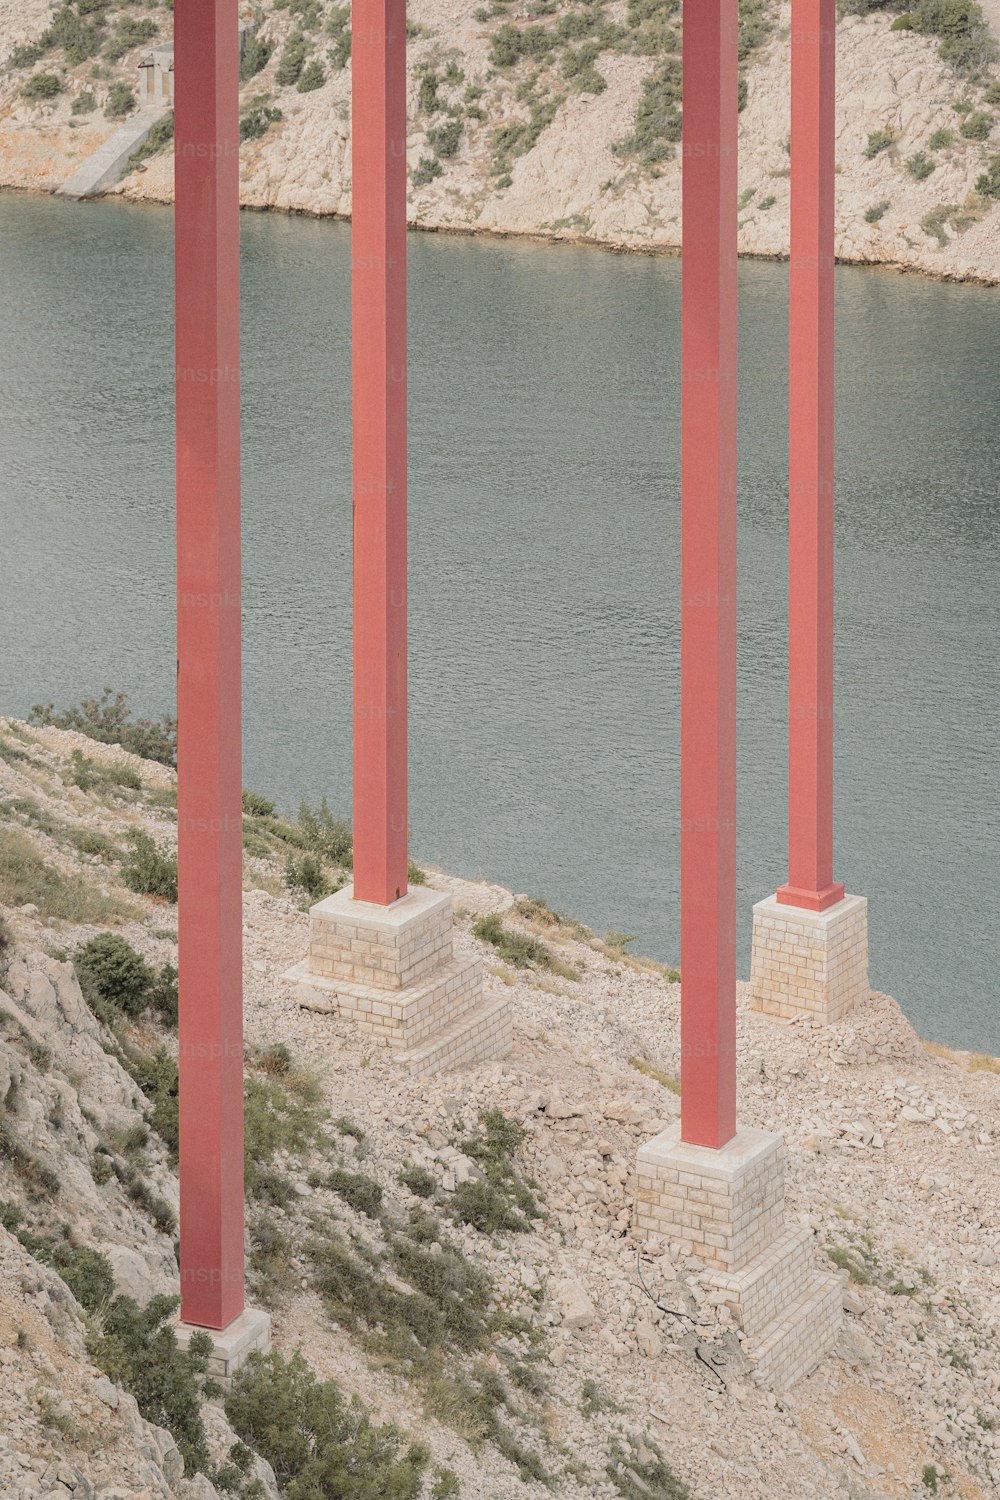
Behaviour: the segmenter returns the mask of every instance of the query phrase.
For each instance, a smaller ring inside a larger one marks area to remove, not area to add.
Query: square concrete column
[[[460,959],[455,957],[451,894],[426,887],[412,887],[406,895],[388,905],[356,899],[350,885],[311,907],[308,957],[283,976],[299,986],[298,998],[308,1009],[332,1011],[354,1022],[362,1032],[389,1046],[401,1062],[415,1072],[428,1075],[506,1055],[511,1049],[512,1010],[508,997],[484,998],[482,962],[477,958]]]
[[[869,996],[868,975],[867,899],[849,894],[834,905],[818,912],[790,906],[773,896],[755,904],[751,969],[751,1007],[786,1019],[805,1014],[822,1023],[836,1022]]]

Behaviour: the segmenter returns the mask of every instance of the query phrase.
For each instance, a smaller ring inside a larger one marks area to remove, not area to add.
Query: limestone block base
[[[783,904],[773,896],[754,904],[750,1007],[788,1019],[805,1014],[824,1024],[838,1021],[868,996],[867,900],[862,896],[848,895],[821,913]]]
[[[255,1353],[266,1354],[270,1347],[271,1322],[269,1314],[259,1309],[247,1308],[225,1330],[205,1329],[191,1324],[178,1321],[173,1326],[179,1348],[187,1349],[193,1335],[207,1333],[213,1341],[213,1350],[208,1362],[209,1376],[228,1389],[235,1374]]]
[[[679,1122],[672,1123],[663,1133],[639,1147],[636,1223],[640,1238],[651,1232],[671,1241],[680,1241],[685,1251],[722,1270],[738,1271],[774,1238],[783,1223],[784,1187],[784,1149],[781,1135],[743,1127],[721,1151],[681,1142]]]
[[[742,1332],[744,1346],[759,1383],[784,1390],[812,1371],[835,1341],[842,1320],[841,1281],[837,1275],[818,1273],[813,1266],[811,1231],[784,1226],[784,1149],[782,1136],[746,1127],[718,1151],[681,1142],[679,1124],[675,1124],[639,1148],[635,1237],[645,1239],[654,1234],[667,1241],[679,1242],[683,1252],[707,1263],[699,1279],[705,1290],[722,1294]]]
[[[308,957],[281,977],[306,988],[304,993],[329,999],[329,1009],[357,1024],[362,1031],[392,1048],[401,1061],[414,1071],[428,1075],[509,1054],[512,1040],[512,1007],[506,997],[485,1001],[481,960],[454,958],[451,894],[418,887],[387,907],[353,900],[353,887],[347,887],[311,908]]]

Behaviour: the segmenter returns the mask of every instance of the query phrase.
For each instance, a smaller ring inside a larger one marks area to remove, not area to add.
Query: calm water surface
[[[418,236],[411,239],[412,825],[417,856],[531,892],[595,925],[636,933],[638,949],[675,961],[678,953],[679,263],[512,243]],[[1000,293],[846,268],[838,273],[837,706],[837,878],[869,897],[872,982],[896,995],[925,1035],[1000,1052],[996,857],[1000,828],[1000,668],[997,661]],[[0,712],[21,714],[43,697],[64,705],[110,683],[150,713],[173,706],[172,216],[168,210],[0,197],[0,570],[6,641],[0,660]],[[246,782],[294,809],[302,796],[350,809],[350,674],[349,227],[270,215],[243,218]],[[786,267],[747,263],[742,269],[740,561],[739,898],[741,973],[748,974],[751,905],[785,878]]]

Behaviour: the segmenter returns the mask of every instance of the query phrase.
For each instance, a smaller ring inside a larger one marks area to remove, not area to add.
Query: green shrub
[[[31,102],[38,102],[51,100],[63,91],[64,83],[57,74],[42,72],[31,76],[20,89],[23,97]]]
[[[883,200],[870,206],[864,213],[865,223],[874,224],[879,222],[890,208],[890,204],[888,200]]]
[[[1000,82],[993,82],[984,89],[983,97],[985,104],[993,106],[1000,106]]]
[[[81,854],[98,856],[105,860],[116,860],[121,853],[110,839],[95,830],[87,828],[67,828],[66,835],[68,840]]]
[[[151,1107],[150,1123],[175,1156],[179,1143],[178,1110],[178,1067],[176,1059],[162,1046],[149,1055],[120,1040],[112,1050],[149,1102]]]
[[[383,1190],[379,1184],[368,1176],[337,1168],[330,1172],[326,1180],[326,1185],[354,1209],[372,1219],[378,1218],[381,1210],[383,1195]]]
[[[439,160],[435,157],[424,156],[420,160],[412,175],[412,182],[414,187],[420,187],[428,184],[443,174],[443,168]]]
[[[8,65],[11,69],[19,70],[31,67],[45,55],[47,48],[38,43],[27,43],[15,47],[10,54]]]
[[[529,1220],[539,1217],[540,1210],[531,1190],[520,1176],[514,1164],[514,1158],[525,1136],[522,1127],[499,1110],[485,1110],[480,1116],[480,1130],[460,1142],[463,1153],[477,1163],[485,1174],[483,1179],[470,1179],[458,1185],[450,1201],[452,1211],[458,1219],[489,1235],[502,1231],[526,1232],[531,1228]]]
[[[104,1016],[110,1011],[133,1017],[141,1015],[148,1007],[156,976],[153,970],[122,936],[103,932],[78,949],[74,957],[74,967],[84,995],[91,1007]]]
[[[281,1489],[292,1500],[402,1500],[418,1500],[429,1458],[422,1446],[407,1444],[394,1426],[374,1426],[356,1398],[347,1401],[334,1381],[319,1382],[300,1354],[286,1361],[274,1350],[265,1357],[256,1356],[238,1372],[225,1399],[225,1412],[238,1435],[271,1464]]]
[[[457,1219],[484,1234],[490,1236],[502,1231],[523,1233],[530,1229],[529,1223],[511,1202],[508,1196],[488,1181],[470,1179],[458,1185],[450,1201],[452,1211]]]
[[[987,140],[993,130],[994,118],[991,114],[981,111],[972,111],[965,117],[960,126],[960,133],[962,137],[972,140],[981,141]]]
[[[73,749],[71,756],[71,779],[76,786],[85,791],[96,789],[102,791],[120,788],[131,790],[142,790],[141,778],[136,770],[129,765],[102,764],[84,756],[79,749]]]
[[[126,694],[105,688],[100,697],[83,700],[78,706],[57,712],[52,704],[33,706],[28,722],[75,730],[101,742],[117,744],[142,757],[173,766],[176,762],[177,720],[166,717],[159,721],[145,719],[133,720]]]
[[[917,181],[923,181],[934,172],[936,164],[932,158],[922,151],[918,151],[909,157],[905,163],[907,172]]]
[[[247,82],[264,68],[268,63],[273,52],[273,43],[251,33],[246,40],[244,51],[240,66],[240,74],[241,82]]]
[[[290,1073],[279,1077],[247,1078],[244,1087],[245,1190],[249,1197],[272,1190],[276,1184],[263,1176],[280,1150],[303,1159],[322,1137],[324,1117],[310,1088],[311,1080],[304,1074]]]
[[[461,140],[463,128],[460,120],[450,119],[440,127],[432,128],[428,131],[428,141],[438,156],[446,158],[454,157],[457,153]]]
[[[889,130],[881,129],[869,134],[864,154],[869,160],[893,146],[894,136]]]
[[[242,114],[240,122],[240,141],[262,138],[267,132],[271,124],[279,121],[284,117],[280,108],[259,104],[252,106]]]
[[[598,95],[604,92],[608,86],[606,80],[596,67],[596,61],[603,49],[600,42],[590,42],[577,49],[567,48],[563,54],[562,65],[563,74],[572,84],[575,91]]]
[[[179,1349],[170,1320],[178,1305],[176,1297],[154,1296],[144,1310],[131,1298],[119,1295],[110,1304],[87,1339],[87,1354],[110,1378],[133,1395],[144,1419],[172,1433],[189,1474],[207,1466],[208,1455],[201,1413],[202,1388],[212,1347],[211,1335],[199,1332],[192,1337],[187,1352]]]
[[[138,893],[161,897],[172,903],[177,902],[177,856],[160,850],[149,835],[143,831],[137,830],[128,835],[132,853],[122,868],[122,878],[128,888]]]
[[[317,59],[313,59],[305,65],[300,74],[296,86],[298,91],[303,93],[317,90],[324,84],[326,75],[322,63]]]
[[[279,87],[289,87],[297,83],[306,61],[308,46],[307,39],[301,30],[295,30],[288,35],[275,75],[275,81]]]
[[[134,171],[139,165],[153,157],[166,148],[174,139],[174,119],[172,114],[155,122],[143,143],[130,156],[127,166],[129,172]]]
[[[682,97],[682,77],[681,58],[671,55],[644,81],[643,94],[637,110],[635,131],[632,135],[616,143],[613,148],[616,154],[623,156],[637,156],[645,165],[653,165],[673,157],[675,144],[681,139],[682,129],[681,101]]]
[[[5,917],[0,912],[0,980],[5,976],[12,955],[14,943],[14,935]]]
[[[342,70],[350,59],[352,54],[352,32],[347,29],[341,29],[334,44],[328,51],[328,60],[336,72]],[[334,13],[345,10],[349,11],[349,7],[338,7],[334,6]]]
[[[136,109],[136,102],[134,93],[128,85],[122,82],[114,82],[110,87],[105,105],[105,117],[112,119],[125,117]]]
[[[693,1500],[691,1489],[673,1473],[656,1444],[646,1436],[643,1443],[626,1452],[617,1438],[612,1439],[609,1451],[609,1461],[605,1473],[624,1500]]]
[[[325,873],[322,865],[315,854],[307,853],[298,858],[289,855],[285,868],[285,883],[293,890],[300,889],[307,895],[311,902],[319,901],[332,892],[334,888]]]
[[[24,1246],[36,1260],[55,1270],[66,1284],[86,1312],[94,1313],[111,1301],[115,1294],[115,1285],[112,1267],[106,1256],[100,1252],[74,1243],[69,1226],[63,1226],[63,1238],[56,1240],[27,1231],[15,1225],[10,1227]]]
[[[54,47],[62,49],[70,66],[77,66],[100,51],[106,36],[102,13],[96,12],[94,20],[89,22],[83,19],[83,11],[78,7],[75,11],[70,4],[64,4],[54,12],[49,27],[38,41],[47,50]]]
[[[938,150],[947,148],[953,145],[955,137],[953,132],[950,128],[942,127],[932,133],[928,143],[929,149],[934,150]]]
[[[154,982],[149,998],[149,1006],[157,1013],[164,1024],[172,1028],[177,1027],[179,1015],[178,971],[172,964],[166,963],[160,970]]]
[[[117,21],[113,32],[105,49],[104,55],[110,62],[118,62],[130,51],[157,37],[158,29],[155,22],[148,18],[135,18],[122,16]]]
[[[437,1187],[437,1180],[433,1173],[426,1169],[413,1164],[400,1172],[398,1181],[415,1195],[424,1198],[434,1197]]]
[[[91,1156],[90,1167],[92,1179],[98,1185],[103,1185],[110,1181],[115,1175],[113,1163],[111,1158],[105,1150],[95,1149]]]
[[[332,814],[324,797],[317,810],[313,811],[304,800],[300,804],[298,819],[298,828],[304,847],[319,855],[333,864],[349,869],[353,862],[353,838],[350,825]]]
[[[976,183],[976,191],[984,197],[992,199],[1000,199],[1000,153],[991,157],[986,172],[980,175]]]
[[[242,807],[244,815],[256,817],[270,817],[275,814],[276,806],[274,802],[255,792],[244,790],[242,794]]]
[[[432,69],[426,69],[421,76],[418,93],[418,110],[422,113],[436,113],[444,106],[439,95],[441,79]]]

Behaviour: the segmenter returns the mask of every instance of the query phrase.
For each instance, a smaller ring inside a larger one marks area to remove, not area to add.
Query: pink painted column
[[[242,864],[239,290],[238,0],[175,0],[175,226],[178,711],[179,1041],[181,1316],[184,1323],[222,1331],[244,1308],[243,1213]]]
[[[683,53],[682,468],[681,693],[681,802],[682,1140],[690,1144],[720,1148],[735,1135],[736,722],[736,492],[738,0],[703,0],[685,10]]]
[[[406,85],[405,0],[355,0],[352,27],[352,314],[354,546],[354,897],[386,905],[406,894],[408,865],[407,759],[406,318]]]
[[[821,912],[844,898],[844,886],[833,880],[833,590],[834,258],[836,0],[792,0],[792,47],[789,466],[789,879],[777,893],[778,902]]]

